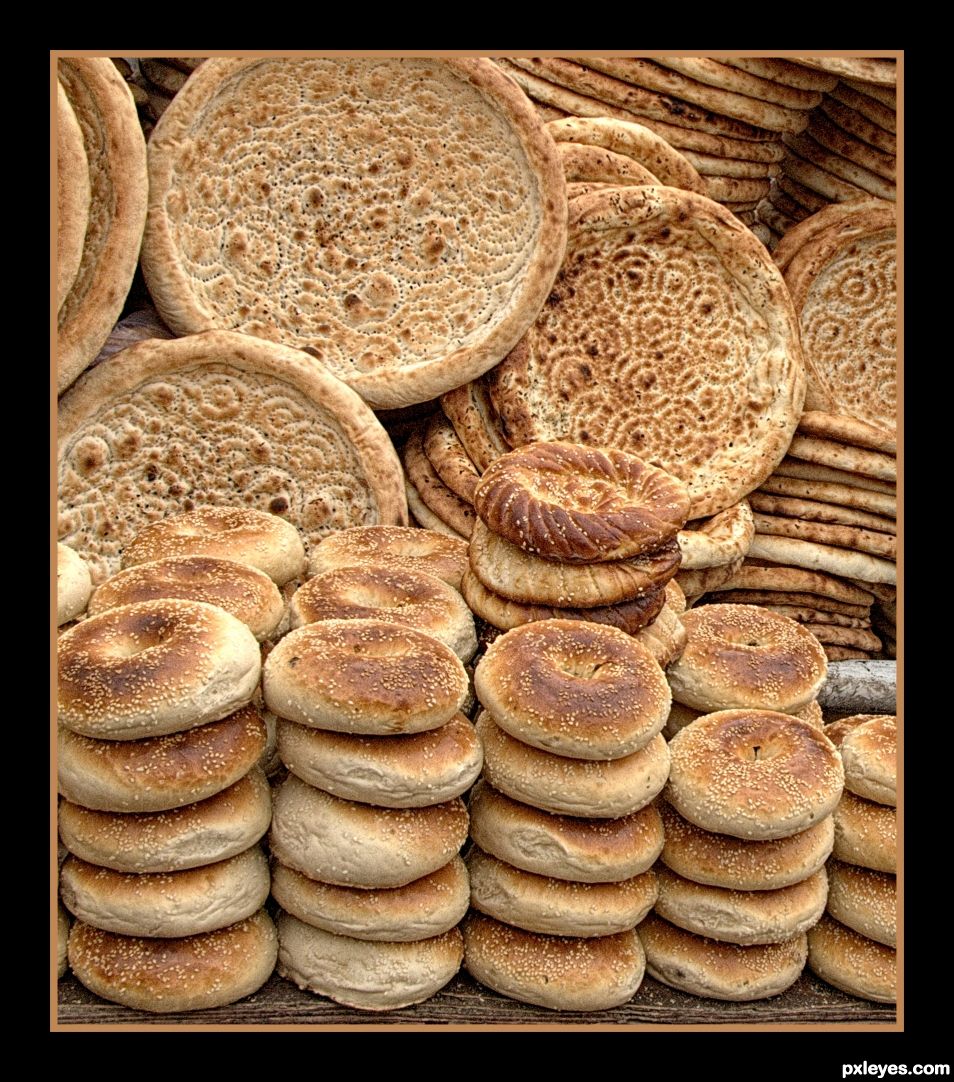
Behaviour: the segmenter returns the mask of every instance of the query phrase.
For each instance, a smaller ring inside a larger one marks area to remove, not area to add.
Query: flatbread
[[[653,61],[658,65],[677,71],[691,79],[728,91],[786,107],[790,109],[813,109],[821,103],[823,96],[819,90],[808,90],[786,85],[782,82],[750,73],[726,63],[706,58],[657,57]]]
[[[768,226],[781,237],[798,224],[798,220],[780,211],[768,198],[763,198],[756,207],[756,214],[760,221]]]
[[[871,601],[866,605],[854,605],[815,593],[794,591],[734,589],[723,588],[718,590],[720,603],[744,603],[795,608],[810,607],[812,611],[829,613],[863,621],[866,625],[871,623]],[[798,569],[781,569],[794,571]]]
[[[810,608],[790,605],[772,605],[761,602],[761,607],[767,608],[779,614],[784,615],[801,623],[810,623],[860,629],[871,629],[870,619]]]
[[[897,570],[894,562],[875,556],[819,543],[786,537],[756,534],[749,552],[750,558],[770,560],[777,563],[827,572],[831,574],[859,580],[893,584],[897,583]]]
[[[454,428],[466,452],[481,473],[495,460],[512,449],[501,432],[499,421],[489,395],[484,378],[469,382],[443,395],[441,399],[441,406]]]
[[[707,520],[689,522],[676,536],[682,555],[680,572],[725,566],[746,557],[755,529],[751,508],[747,500],[741,501]]]
[[[753,517],[757,534],[797,538],[873,554],[895,560],[897,555],[897,540],[895,536],[856,527],[756,513]]]
[[[715,590],[735,575],[742,566],[745,557],[741,557],[731,562],[721,565],[695,570],[680,569],[674,579],[684,592],[687,598],[696,598],[707,592]]]
[[[423,432],[419,427],[409,437],[403,451],[402,460],[408,480],[430,511],[461,536],[469,537],[476,517],[472,506],[458,496],[444,483],[427,458],[423,444]]]
[[[89,171],[81,129],[62,85],[57,82],[56,136],[57,140],[56,158],[57,178],[57,283],[57,309],[61,306],[75,279],[80,267],[89,215],[90,191]]]
[[[96,357],[121,313],[136,270],[147,207],[146,146],[130,90],[112,61],[106,58],[61,58],[58,62],[59,81],[65,91],[82,133],[90,183],[89,214],[80,266],[69,291],[58,310],[56,354],[57,390],[60,395]]]
[[[810,90],[829,91],[837,84],[837,76],[813,70],[784,59],[765,57],[746,57],[744,58],[722,58],[725,64],[789,86]]]
[[[840,85],[846,86],[865,96],[876,100],[889,108],[896,113],[897,104],[896,91],[895,87],[878,85],[869,81],[859,80],[849,77],[844,77],[841,81]]]
[[[880,651],[882,646],[880,638],[870,630],[858,628],[839,627],[828,624],[812,623],[804,623],[803,626],[808,630],[823,644],[847,647],[874,652]]]
[[[796,224],[809,216],[810,212],[803,207],[799,203],[780,188],[773,180],[767,199],[775,210],[785,215]]]
[[[799,343],[787,291],[764,248],[734,216],[703,196],[667,187],[640,187],[595,192],[572,202],[567,258],[543,311],[530,331],[507,358],[485,377],[507,441],[516,446],[538,440],[559,439],[622,449],[672,472],[688,485],[692,501],[690,518],[704,518],[729,508],[769,476],[785,453],[801,411],[803,384]]]
[[[793,57],[795,61],[805,66],[837,75],[842,78],[849,78],[888,87],[895,87],[897,80],[897,65],[894,59],[863,58],[855,57]]]
[[[748,501],[755,512],[773,515],[780,515],[817,522],[857,527],[887,534],[897,535],[896,519],[830,503],[813,500],[767,494],[759,490],[749,494]]]
[[[890,497],[892,501],[896,501],[896,484],[857,473],[808,462],[786,456],[776,469],[772,478],[783,477],[822,482],[832,482],[841,486],[883,494]],[[850,506],[860,506],[855,503]]]
[[[307,549],[333,530],[353,525],[407,524],[402,469],[387,434],[357,395],[298,351],[231,332],[211,332],[170,341],[148,340],[128,348],[94,368],[61,399],[58,420],[58,495],[59,539],[83,555],[97,584],[119,571],[123,548],[150,522],[204,506],[246,506],[280,515],[298,528]]]
[[[896,456],[897,442],[895,436],[849,417],[817,411],[805,411],[799,421],[797,434],[837,440],[855,447],[866,448]]]
[[[438,411],[428,420],[423,437],[423,450],[436,473],[452,492],[467,503],[473,504],[474,491],[480,478],[480,473],[467,454],[449,421],[442,411]]]
[[[827,658],[830,661],[863,660],[869,660],[873,656],[872,652],[855,648],[823,644],[823,648]]]
[[[406,481],[405,490],[407,503],[410,514],[418,525],[425,529],[437,532],[451,538],[467,542],[468,538],[458,532],[448,525],[430,510],[410,483]]]
[[[775,180],[777,186],[787,194],[807,211],[813,213],[829,205],[829,200],[783,172]]]
[[[847,582],[837,577],[823,572],[792,565],[782,565],[760,566],[747,559],[739,571],[723,585],[725,590],[744,589],[812,593],[851,604],[870,606],[873,601],[873,594],[865,587]]]
[[[836,153],[829,150],[806,133],[798,135],[783,135],[782,139],[786,146],[804,160],[812,163],[845,182],[870,194],[892,202],[896,200],[896,187],[894,182],[884,178]]]
[[[870,193],[856,184],[851,183],[802,157],[790,147],[788,153],[782,163],[782,171],[829,202],[850,202],[869,198]]]
[[[684,151],[686,158],[703,177],[718,176],[759,179],[774,176],[781,170],[778,162],[762,162],[711,155],[707,155],[692,151]]]
[[[222,326],[306,350],[374,406],[391,408],[428,400],[486,371],[510,350],[540,309],[558,269],[565,241],[565,185],[556,153],[529,101],[489,60],[478,58],[276,58],[208,59],[189,79],[158,123],[149,144],[150,213],[143,242],[142,265],[147,285],[164,320],[180,335]]]
[[[767,195],[771,181],[767,178],[740,178],[728,176],[716,176],[710,175],[705,177],[707,194],[710,199],[727,202],[753,204]]]
[[[897,155],[897,141],[895,131],[886,129],[875,123],[861,112],[832,97],[826,97],[821,106],[822,111],[835,125],[871,146],[891,155]]]
[[[569,182],[587,182],[623,185],[659,184],[658,179],[647,169],[631,158],[601,147],[561,142],[556,145],[563,164],[565,178]]]
[[[897,133],[897,124],[896,101],[882,101],[878,95],[880,89],[869,84],[863,84],[864,90],[847,82],[840,82],[830,93],[830,98],[852,109],[878,127],[891,133]]]
[[[663,184],[688,190],[704,193],[704,182],[689,160],[688,155],[673,148],[667,141],[644,125],[607,117],[594,118],[569,117],[548,124],[547,129],[554,141],[598,146],[629,157],[643,166]]]
[[[805,132],[823,147],[874,173],[892,183],[896,182],[896,155],[892,152],[886,152],[873,147],[845,131],[825,116],[813,115]]]

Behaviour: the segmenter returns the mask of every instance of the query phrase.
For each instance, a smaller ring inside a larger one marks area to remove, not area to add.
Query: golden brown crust
[[[895,949],[897,940],[897,885],[895,875],[863,868],[833,859],[828,863],[829,891],[827,910],[835,920],[863,936]]]
[[[67,546],[57,543],[57,577],[56,581],[57,603],[57,626],[60,627],[86,611],[92,588],[90,572],[84,560],[73,550]]]
[[[565,179],[570,183],[582,183],[609,184],[617,186],[655,184],[660,183],[651,172],[633,159],[602,147],[559,142],[557,148],[563,167]]]
[[[647,649],[661,668],[665,669],[682,655],[688,640],[686,632],[682,623],[679,608],[667,602],[654,621],[636,633],[634,640]],[[666,588],[668,593],[671,588],[677,589],[679,585],[669,582]]]
[[[642,873],[651,867],[663,848],[663,826],[658,812],[652,804],[628,815],[614,818],[593,819],[549,813],[514,800],[492,788],[487,781],[481,780],[474,788],[470,799],[471,837],[484,851],[520,869],[553,878],[590,883],[618,882]]]
[[[873,597],[871,592],[836,576],[792,566],[774,565],[759,566],[748,561],[722,586],[722,590],[748,590],[802,592],[815,594],[844,603],[859,606],[870,607]]]
[[[76,734],[60,725],[57,738],[58,791],[70,801],[90,809],[119,812],[161,811],[202,800],[237,782],[258,762],[266,748],[266,723],[253,705],[247,705],[224,719],[179,733],[131,741],[98,740]]]
[[[682,555],[680,571],[706,569],[732,564],[745,558],[756,530],[749,502],[744,499],[707,520],[696,520],[688,524],[678,533],[678,541]]]
[[[453,493],[466,502],[473,503],[475,489],[480,478],[480,472],[470,458],[450,422],[442,410],[437,410],[427,423],[423,437],[423,448],[425,455],[441,479]]]
[[[489,369],[514,345],[540,307],[558,268],[565,242],[565,187],[553,144],[526,98],[486,58],[341,58],[211,59],[194,74],[163,115],[149,144],[150,213],[143,245],[143,271],[158,308],[178,334],[225,326],[306,349],[374,406],[393,407],[429,400]],[[206,245],[198,238],[200,209],[211,195],[210,170],[228,193],[230,212],[205,227]],[[317,224],[323,244],[309,248]],[[207,263],[214,262],[221,273],[210,277]],[[303,172],[302,153],[315,163]]]
[[[826,915],[808,934],[809,944],[809,968],[828,983],[852,995],[877,1002],[895,1003],[897,994],[897,966],[896,951],[861,935]]]
[[[158,1013],[198,1010],[230,1004],[258,990],[273,972],[279,950],[276,929],[263,909],[254,916],[222,929],[194,936],[165,939],[122,936],[96,929],[80,921],[73,926],[69,944],[69,963],[77,978],[96,995],[131,1008]]]
[[[823,411],[810,411],[806,410],[800,418],[797,430],[799,434],[840,441],[854,447],[865,448],[891,455],[897,455],[897,441],[895,436],[869,424],[844,415],[827,413]]]
[[[834,811],[842,794],[844,779],[841,759],[833,744],[817,728],[779,712],[752,709],[719,711],[700,718],[680,731],[670,742],[671,770],[665,796],[681,815],[704,829],[750,840],[783,838],[804,830]]]
[[[262,672],[259,644],[245,625],[216,605],[178,599],[163,599],[119,607],[83,621],[59,636],[57,647],[58,688],[57,705],[59,722],[75,733],[101,739],[131,740],[179,732],[223,718],[251,700]]]
[[[673,580],[679,585],[687,598],[694,602],[705,593],[719,589],[725,582],[732,578],[743,565],[744,556],[721,566],[709,567],[696,570],[679,570]]]
[[[490,399],[484,378],[469,382],[444,394],[441,399],[442,410],[450,421],[462,445],[480,472],[484,472],[499,455],[507,453],[511,449],[500,429],[499,419]]]
[[[602,625],[577,621],[549,620],[523,625],[494,640],[477,666],[474,677],[476,694],[497,724],[519,740],[555,754],[586,759],[616,759],[641,749],[662,729],[672,700],[663,672],[647,650],[624,632]]]
[[[710,604],[692,609],[681,617],[689,639],[680,659],[668,668],[667,673],[673,697],[683,704],[702,711],[747,707],[792,712],[815,698],[827,674],[827,661],[820,645],[814,636],[795,621],[757,606]]]
[[[846,790],[834,812],[835,832],[834,857],[844,862],[878,871],[897,874],[897,825],[895,808],[863,799]]]
[[[525,552],[553,560],[575,563],[624,559],[655,550],[673,540],[686,521],[689,509],[688,489],[673,476],[625,452],[558,441],[529,443],[496,460],[483,474],[474,494],[474,508],[489,530],[504,537]]]
[[[464,541],[416,527],[376,525],[364,527],[353,527],[332,533],[311,551],[308,567],[309,577],[342,567],[374,564],[394,570],[420,570],[436,576],[460,591],[462,573],[467,566],[467,545]]]
[[[296,629],[284,637],[270,653],[263,667],[263,692],[266,705],[279,716],[309,726],[341,732],[380,735],[428,731],[446,724],[462,706],[469,683],[462,663],[449,647],[424,633],[375,620],[328,620]]]
[[[843,738],[840,748],[845,770],[845,787],[856,795],[865,799],[892,806],[896,806],[897,761],[897,730],[895,716],[878,716],[852,729]]]
[[[403,450],[402,459],[407,479],[427,508],[444,523],[463,536],[470,537],[476,514],[471,504],[459,496],[446,485],[428,459],[424,451],[423,430],[417,427],[410,435]]]
[[[58,309],[68,294],[80,267],[90,210],[90,179],[82,132],[62,84],[58,82],[56,113],[56,161],[57,229],[56,304]]]

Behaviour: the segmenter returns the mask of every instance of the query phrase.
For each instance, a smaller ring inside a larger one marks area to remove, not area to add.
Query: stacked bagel
[[[280,907],[278,972],[299,986],[351,1007],[380,1012],[421,1002],[440,990],[458,971],[464,953],[458,924],[468,907],[468,874],[458,854],[468,835],[468,812],[460,797],[479,775],[483,754],[472,724],[459,712],[468,692],[467,672],[454,650],[429,634],[376,617],[306,622],[285,635],[265,660],[263,684],[266,705],[278,716],[278,752],[290,774],[276,789],[270,844],[274,860],[272,892]]]
[[[847,993],[878,1002],[896,1002],[897,891],[896,886],[897,856],[896,805],[897,797],[896,718],[890,715],[852,715],[826,726],[825,733],[839,749],[844,765],[845,791],[834,813],[835,835],[832,859],[828,863],[829,894],[826,915],[809,933],[809,967],[821,978]]]
[[[828,894],[824,865],[834,842],[833,812],[842,793],[844,776],[838,751],[819,729],[790,715],[771,710],[723,709],[701,716],[680,730],[670,742],[671,771],[661,808],[666,829],[655,912],[640,928],[649,974],[664,983],[695,995],[734,1001],[758,1000],[784,992],[801,974],[808,955],[807,931],[821,918]]]
[[[599,1010],[625,1003],[637,990],[644,972],[643,952],[634,929],[650,909],[657,894],[652,866],[663,844],[661,817],[652,803],[668,776],[668,757],[661,731],[671,701],[663,672],[646,648],[618,628],[584,621],[551,619],[522,625],[495,639],[477,666],[474,685],[483,708],[476,725],[484,746],[484,774],[470,801],[472,848],[468,857],[473,912],[464,925],[465,966],[476,979],[506,996],[555,1009]]]

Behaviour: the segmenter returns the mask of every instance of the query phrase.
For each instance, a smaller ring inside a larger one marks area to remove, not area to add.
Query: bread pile
[[[662,670],[646,649],[620,629],[590,622],[554,619],[521,625],[496,639],[476,667],[475,688],[483,709],[476,725],[484,746],[484,775],[470,798],[472,849],[468,857],[473,913],[464,925],[465,966],[476,979],[506,996],[555,1009],[601,1010],[624,1003],[636,992],[644,972],[643,952],[634,929],[654,903],[655,883],[651,868],[663,844],[662,824],[652,801],[667,780],[668,758],[661,731],[671,699]]]
[[[844,776],[838,751],[817,727],[777,711],[733,708],[703,715],[680,730],[669,743],[672,767],[661,805],[665,835],[655,913],[639,927],[650,974],[662,982],[692,994],[737,1001],[757,1000],[781,993],[799,977],[808,955],[806,932],[821,918],[828,893],[824,866],[834,840],[833,814],[842,792]]]
[[[825,733],[839,749],[844,764],[845,791],[834,813],[835,835],[832,859],[828,862],[829,894],[825,918],[809,932],[809,967],[824,980],[850,994],[879,1002],[895,1002],[897,987],[896,965],[897,913],[896,749],[897,729],[894,715],[853,715],[826,726]]]
[[[423,1001],[443,987],[459,969],[463,952],[458,923],[468,907],[468,876],[458,853],[467,838],[468,813],[460,797],[478,776],[483,756],[473,725],[459,712],[468,691],[467,675],[457,654],[430,634],[375,618],[325,620],[301,625],[283,638],[265,660],[263,683],[266,704],[278,717],[278,752],[290,774],[276,789],[270,845],[274,860],[272,893],[279,905],[279,973],[301,987],[363,1010],[389,1010]]]

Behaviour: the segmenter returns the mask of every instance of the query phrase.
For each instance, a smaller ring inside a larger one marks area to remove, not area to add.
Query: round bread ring
[[[897,873],[897,825],[895,808],[863,799],[846,790],[834,812],[835,838],[832,854],[836,858],[847,863],[882,872]]]
[[[687,642],[687,634],[676,609],[667,602],[654,621],[636,633],[633,639],[648,650],[661,668],[665,669],[682,655]],[[668,595],[671,587],[679,588],[672,580],[666,587]]]
[[[69,851],[87,862],[119,872],[173,872],[222,861],[248,849],[261,839],[268,829],[272,812],[271,794],[267,780],[260,768],[254,768],[245,777],[228,788],[204,800],[167,811],[152,813],[113,813],[90,810],[64,800],[60,802],[58,816],[60,836]]]
[[[118,606],[171,597],[203,602],[219,606],[244,623],[259,641],[269,638],[277,629],[285,612],[284,599],[272,579],[253,566],[232,560],[203,556],[170,557],[136,565],[118,573],[97,588],[90,597],[88,613],[93,616]]]
[[[802,881],[821,869],[831,854],[835,835],[834,820],[830,815],[806,830],[782,839],[762,841],[747,841],[703,830],[683,818],[663,799],[656,803],[664,824],[665,842],[660,860],[679,875],[694,882],[732,890],[744,891],[781,889]]]
[[[843,792],[844,776],[841,759],[835,747],[819,730],[790,716],[770,710],[723,710],[699,718],[670,740],[671,768],[665,797],[681,815],[703,829],[749,840],[779,839],[802,831],[834,811]]]
[[[647,973],[664,984],[691,994],[725,1001],[748,1002],[778,995],[792,985],[803,971],[808,953],[806,934],[802,933],[782,943],[745,946],[717,941],[684,931],[653,913],[639,926],[639,935],[645,951]]]
[[[61,626],[86,611],[92,588],[90,572],[84,560],[72,549],[65,545],[57,543],[57,627]]]
[[[706,711],[751,707],[789,712],[799,709],[815,698],[827,674],[827,659],[821,645],[811,633],[789,618],[753,605],[711,604],[695,608],[684,614],[682,621],[688,635],[688,641],[680,659],[668,667],[667,674],[674,699],[695,709]]]
[[[719,941],[741,945],[781,943],[805,932],[819,920],[825,910],[828,893],[828,880],[823,867],[806,879],[786,887],[768,890],[742,891],[698,884],[673,872],[665,867],[657,868],[658,892],[655,913],[685,931]]]
[[[840,748],[846,736],[855,728],[868,722],[884,717],[893,717],[888,715],[857,714],[841,718],[824,726],[823,731],[836,747]]]
[[[280,720],[278,726],[278,752],[286,767],[305,782],[341,798],[391,808],[423,807],[447,801],[464,794],[479,776],[483,762],[482,747],[474,726],[463,714],[458,713],[446,724],[437,729],[408,735],[384,736],[363,736],[325,731]]]
[[[308,578],[342,567],[376,565],[392,570],[419,570],[433,575],[460,591],[462,575],[468,564],[466,541],[449,537],[442,533],[417,527],[375,525],[353,527],[332,533],[311,550],[308,565]]]
[[[679,566],[680,552],[675,540],[653,551],[629,559],[581,565],[556,562],[528,554],[502,537],[494,533],[478,518],[474,523],[470,541],[469,555],[471,570],[486,588],[510,600],[524,603],[584,608],[611,605],[633,599],[660,587],[672,578]]]
[[[876,1002],[895,1003],[897,994],[897,959],[895,950],[863,936],[841,924],[827,914],[808,933],[809,952],[808,966],[818,976],[828,983],[851,995]]]
[[[895,875],[863,868],[832,859],[828,864],[829,892],[827,910],[834,919],[861,935],[894,949],[897,944],[897,884]]]
[[[724,566],[745,558],[755,534],[755,527],[751,508],[747,500],[743,499],[706,520],[696,520],[679,531],[677,539],[682,555],[680,571],[700,570]]]
[[[227,716],[250,701],[258,685],[262,665],[259,645],[245,624],[218,607],[199,602],[176,599],[166,599],[119,607],[81,622],[61,635],[57,644],[59,722],[73,732],[100,739],[130,740],[184,731]]]
[[[262,685],[265,703],[275,714],[303,725],[340,732],[379,735],[422,732],[444,726],[461,708],[469,688],[468,675],[456,653],[429,635],[376,620],[327,620],[290,631],[271,651],[264,665]]]
[[[222,929],[186,937],[164,938],[131,937],[97,929],[81,921],[74,923],[69,942],[69,961],[74,974],[89,990],[105,999],[131,1008],[157,1013],[193,1011],[231,1004],[257,991],[272,976],[278,955],[278,938],[274,924],[263,908],[251,917]]]
[[[466,502],[473,504],[475,490],[480,478],[480,472],[469,457],[453,427],[441,409],[431,416],[424,431],[423,448],[425,455],[439,477],[452,492]]]
[[[593,819],[549,813],[511,799],[482,780],[475,786],[470,799],[470,829],[473,840],[484,851],[522,870],[553,878],[588,883],[611,883],[629,879],[649,869],[663,848],[662,821],[654,805],[650,804],[630,815],[608,819]]]
[[[267,747],[267,726],[257,708],[248,704],[226,718],[182,732],[138,740],[104,741],[78,735],[59,725],[57,736],[58,791],[71,802],[93,810],[116,812],[151,812],[167,810],[203,800],[229,787],[247,774],[261,759]]]
[[[123,552],[123,569],[172,556],[210,556],[248,564],[266,574],[278,587],[301,576],[305,566],[305,550],[299,531],[289,522],[279,516],[249,508],[223,507],[205,507],[156,522],[141,530]]]
[[[613,818],[633,813],[651,802],[664,787],[669,774],[669,753],[664,737],[659,733],[639,750],[625,757],[605,761],[571,758],[540,750],[509,735],[495,723],[488,711],[482,711],[475,724],[484,750],[483,776],[494,788],[517,801],[554,813],[589,818]]]
[[[357,939],[387,942],[412,942],[442,934],[457,925],[467,912],[470,900],[468,869],[458,855],[443,867],[402,887],[371,889],[338,886],[313,880],[277,861],[272,864],[272,895],[283,909],[305,923],[328,932]]]
[[[465,664],[476,653],[477,643],[473,617],[461,594],[442,580],[424,571],[386,569],[379,566],[355,566],[325,572],[308,580],[293,596],[290,608],[291,628],[323,620],[371,619],[413,629],[432,636],[447,645]]]
[[[441,868],[457,855],[467,838],[468,812],[460,798],[427,807],[392,809],[340,799],[303,782],[291,774],[274,791],[274,811],[269,843],[272,854],[281,862],[309,878],[334,885],[372,889],[404,886]]]
[[[840,747],[845,773],[845,787],[857,796],[886,805],[896,806],[897,798],[896,792],[897,770],[896,756],[897,744],[897,729],[895,717],[886,715],[871,719],[851,729],[843,738]]]
[[[548,619],[576,619],[609,625],[632,635],[655,620],[666,602],[668,585],[649,591],[632,600],[613,605],[581,609],[519,603],[500,596],[487,589],[468,566],[462,578],[461,591],[470,609],[484,621],[501,630],[509,630],[527,623]]]
[[[583,883],[557,879],[520,870],[484,852],[474,844],[468,853],[467,862],[471,886],[471,904],[473,908],[503,923],[528,931],[552,935],[568,935],[588,938],[614,934],[634,928],[652,908],[657,897],[656,873],[651,869],[629,879],[612,883]]]
[[[267,859],[259,845],[254,845],[242,853],[222,861],[172,873],[123,873],[92,865],[72,855],[63,865],[60,877],[62,900],[77,918],[97,928],[123,935],[169,938],[193,935],[215,930],[248,918],[262,908],[269,895],[270,877]]]
[[[589,938],[540,934],[511,926],[473,911],[461,925],[464,942],[464,966],[475,980],[506,997],[556,1010],[593,1011],[610,1009],[628,1002],[637,993],[645,971],[645,954],[635,930]]]
[[[527,553],[562,562],[579,563],[624,559],[650,552],[672,541],[685,523],[689,510],[689,495],[685,485],[675,477],[633,455],[611,448],[595,448],[567,442],[532,442],[497,459],[482,475],[474,493],[474,509],[487,527]]]
[[[371,1011],[393,1010],[425,1001],[443,988],[459,971],[464,952],[461,931],[456,927],[439,935],[411,942],[362,940],[332,933],[303,922],[285,911],[278,916],[279,946],[277,973],[301,989],[322,995],[348,1007]]]
[[[672,703],[666,678],[650,653],[633,638],[614,628],[578,621],[548,620],[520,626],[493,641],[476,667],[474,681],[477,697],[500,727],[522,742],[555,754],[584,759],[617,759],[641,749],[662,729]]]

